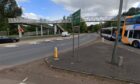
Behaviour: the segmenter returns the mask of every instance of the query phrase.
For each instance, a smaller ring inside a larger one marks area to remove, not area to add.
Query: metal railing
[[[63,19],[51,21],[45,19],[43,20],[30,19],[21,17],[17,17],[19,18],[9,18],[8,21],[10,23],[31,23],[29,24],[34,23],[40,23],[45,24],[43,23],[47,24],[51,24],[64,23],[71,23],[71,19],[67,20],[61,20]],[[89,22],[100,22],[113,21],[117,21],[117,18],[114,16],[90,16],[86,17],[82,17],[81,23],[82,21]],[[122,17],[121,20],[122,21],[125,19]]]

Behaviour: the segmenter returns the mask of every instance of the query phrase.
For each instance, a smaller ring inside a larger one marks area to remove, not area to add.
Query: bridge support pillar
[[[54,28],[54,35],[58,34],[57,33],[57,25],[55,23]]]
[[[47,30],[47,33],[49,36],[50,32],[49,27]]]
[[[59,28],[59,34],[61,34],[61,30]]]
[[[43,36],[43,26],[41,24],[41,36]]]
[[[38,31],[38,27],[36,27],[36,36],[38,36],[39,32]]]

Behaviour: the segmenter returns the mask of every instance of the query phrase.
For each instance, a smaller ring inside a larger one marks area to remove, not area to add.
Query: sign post
[[[22,34],[24,31],[19,24],[18,27],[19,38],[22,38]]]
[[[75,54],[75,43],[74,45],[75,41],[74,36],[75,32],[75,28],[78,28],[78,53],[79,53],[79,45],[80,35],[79,37],[80,32],[80,28],[81,16],[81,9],[79,9],[79,10],[72,14],[72,23],[73,37],[73,57]],[[78,54],[77,54],[77,55],[78,55]]]

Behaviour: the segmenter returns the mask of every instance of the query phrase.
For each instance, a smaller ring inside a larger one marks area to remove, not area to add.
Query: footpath
[[[118,47],[116,56],[122,56],[124,60],[123,61],[123,65],[119,67],[110,63],[111,59],[112,52],[113,50],[113,46],[102,42],[100,41],[96,41],[86,46],[80,47],[79,54],[78,56],[76,52],[74,56],[73,57],[72,51],[67,52],[60,54],[59,55],[59,60],[54,60],[54,58],[52,57],[48,58],[47,61],[49,64],[51,68],[59,69],[64,70],[80,73],[84,74],[93,75],[101,77],[113,78],[114,79],[120,80],[137,83],[140,83],[140,54],[137,54],[126,49],[119,47]]]

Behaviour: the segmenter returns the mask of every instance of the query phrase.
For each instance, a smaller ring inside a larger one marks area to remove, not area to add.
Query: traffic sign
[[[80,31],[80,27],[81,13],[81,9],[79,9],[79,10],[72,14],[72,24],[73,38],[73,58],[75,55],[75,40],[74,35],[75,31],[74,27],[75,28],[79,30],[78,33],[78,45],[77,56],[78,58],[79,51],[78,53],[79,49],[79,41],[80,43],[79,39],[80,41],[79,37]]]
[[[72,14],[72,20],[73,26],[80,26],[81,14],[81,9],[79,9],[79,10]]]

